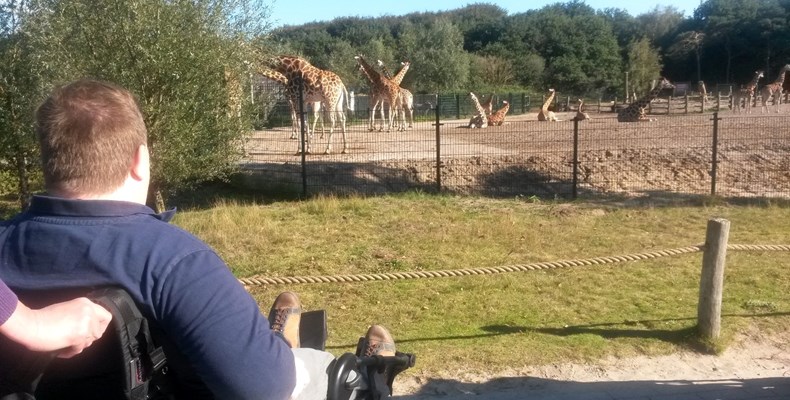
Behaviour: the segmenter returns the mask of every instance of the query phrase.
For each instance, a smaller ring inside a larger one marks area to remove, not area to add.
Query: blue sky
[[[329,21],[338,17],[356,16],[363,17],[377,17],[385,15],[397,16],[414,12],[441,11],[461,8],[468,4],[481,3],[495,4],[507,10],[509,14],[524,12],[533,9],[539,9],[546,5],[566,1],[550,0],[460,0],[300,0],[270,0],[272,9],[272,19],[276,26],[289,25],[298,25],[309,22],[318,21]],[[692,14],[695,8],[699,6],[700,0],[588,0],[584,2],[595,9],[601,10],[610,7],[624,9],[634,16],[653,10],[657,6],[672,6],[688,15]]]

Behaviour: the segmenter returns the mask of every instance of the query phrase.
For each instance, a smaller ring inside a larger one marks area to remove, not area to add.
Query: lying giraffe
[[[755,90],[758,84],[759,79],[764,77],[763,71],[757,70],[752,80],[744,86],[733,92],[732,97],[732,110],[737,113],[741,111],[741,105],[743,100],[743,108],[747,113],[751,113],[751,109],[755,94]]]
[[[576,115],[571,119],[574,121],[581,121],[590,119],[590,116],[586,113],[582,111],[583,107],[584,101],[583,99],[578,99],[578,104],[577,111]]]
[[[661,78],[657,85],[645,96],[638,100],[632,103],[627,107],[619,111],[617,118],[618,122],[648,122],[652,120],[645,116],[645,110],[649,103],[658,96],[661,91],[665,89],[671,89],[675,87],[665,78]]]
[[[401,107],[400,118],[401,122],[400,129],[405,130],[407,118],[409,120],[408,127],[412,129],[414,120],[413,113],[414,108],[413,103],[413,94],[408,90],[401,87],[400,91],[401,101]],[[391,75],[389,71],[381,60],[377,60],[377,63],[381,69],[383,74],[393,82],[399,85],[402,81],[405,74],[410,68],[410,61],[401,62],[402,67],[395,75]],[[373,108],[373,113],[375,113],[376,107],[382,99],[376,99]]]
[[[482,106],[474,93],[470,91],[470,97],[478,113],[472,117],[469,122],[468,127],[472,129],[475,128],[488,128],[488,118],[486,114],[486,110]]]
[[[488,116],[488,121],[490,126],[502,126],[504,123],[505,117],[508,111],[509,111],[510,105],[508,101],[502,100],[503,106],[494,113]],[[492,97],[493,99],[493,94]]]
[[[556,93],[555,89],[551,88],[549,91],[549,95],[542,106],[541,110],[537,115],[538,121],[560,121],[556,116],[554,112],[548,110],[550,105],[553,100]]]
[[[769,112],[767,102],[769,98],[773,97],[773,103],[776,107],[776,112],[779,113],[782,100],[783,86],[786,72],[790,70],[790,64],[787,64],[781,69],[777,78],[774,82],[766,85],[761,89],[762,105],[761,111]]]

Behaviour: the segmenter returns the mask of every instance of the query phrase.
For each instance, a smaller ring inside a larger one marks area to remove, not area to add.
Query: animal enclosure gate
[[[332,151],[324,154],[330,139],[328,117],[323,138],[319,122],[311,141],[311,154],[299,154],[300,140],[291,138],[290,118],[282,125],[255,131],[245,145],[244,177],[250,185],[261,189],[293,192],[305,196],[322,193],[350,194],[379,194],[416,190],[501,197],[523,196],[585,198],[613,195],[642,196],[714,194],[729,197],[790,197],[790,116],[782,114],[735,114],[727,112],[651,116],[652,122],[620,123],[613,112],[590,113],[591,119],[578,122],[571,121],[576,112],[557,112],[560,122],[538,122],[535,111],[511,110],[502,126],[474,129],[468,127],[470,114],[455,119],[442,96],[434,96],[431,112],[415,113],[415,122],[403,131],[368,130],[369,109],[346,113],[347,152],[342,153],[343,143],[339,125],[331,137]],[[305,115],[312,123],[312,112]]]

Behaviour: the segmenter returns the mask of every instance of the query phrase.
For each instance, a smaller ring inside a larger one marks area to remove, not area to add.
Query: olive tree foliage
[[[79,77],[91,77],[114,82],[132,91],[138,98],[148,129],[148,143],[152,160],[151,194],[167,194],[208,180],[224,178],[234,170],[242,154],[242,143],[250,128],[248,81],[255,56],[250,50],[247,40],[251,34],[267,28],[268,8],[251,0],[108,0],[100,2],[89,0],[31,0],[33,13],[28,16],[24,29],[46,76],[52,76],[51,84],[65,83]]]
[[[629,73],[629,84],[632,91],[641,95],[650,90],[654,81],[660,77],[662,68],[661,57],[657,50],[651,45],[651,41],[647,37],[631,42],[628,48],[628,62],[627,69]]]
[[[30,42],[21,29],[25,16],[29,9],[29,2],[22,0],[12,1],[0,5],[0,82],[0,187],[3,193],[17,193],[20,208],[26,208],[31,194],[36,188],[31,186],[31,180],[39,181],[33,177],[40,177],[38,149],[33,126],[33,116],[35,108],[42,98],[42,88],[43,72],[32,56]]]

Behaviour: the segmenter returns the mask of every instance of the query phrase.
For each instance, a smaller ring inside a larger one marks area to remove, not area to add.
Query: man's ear
[[[136,180],[148,180],[150,176],[150,157],[148,149],[146,145],[142,144],[136,150],[133,158],[130,173],[131,177]]]

